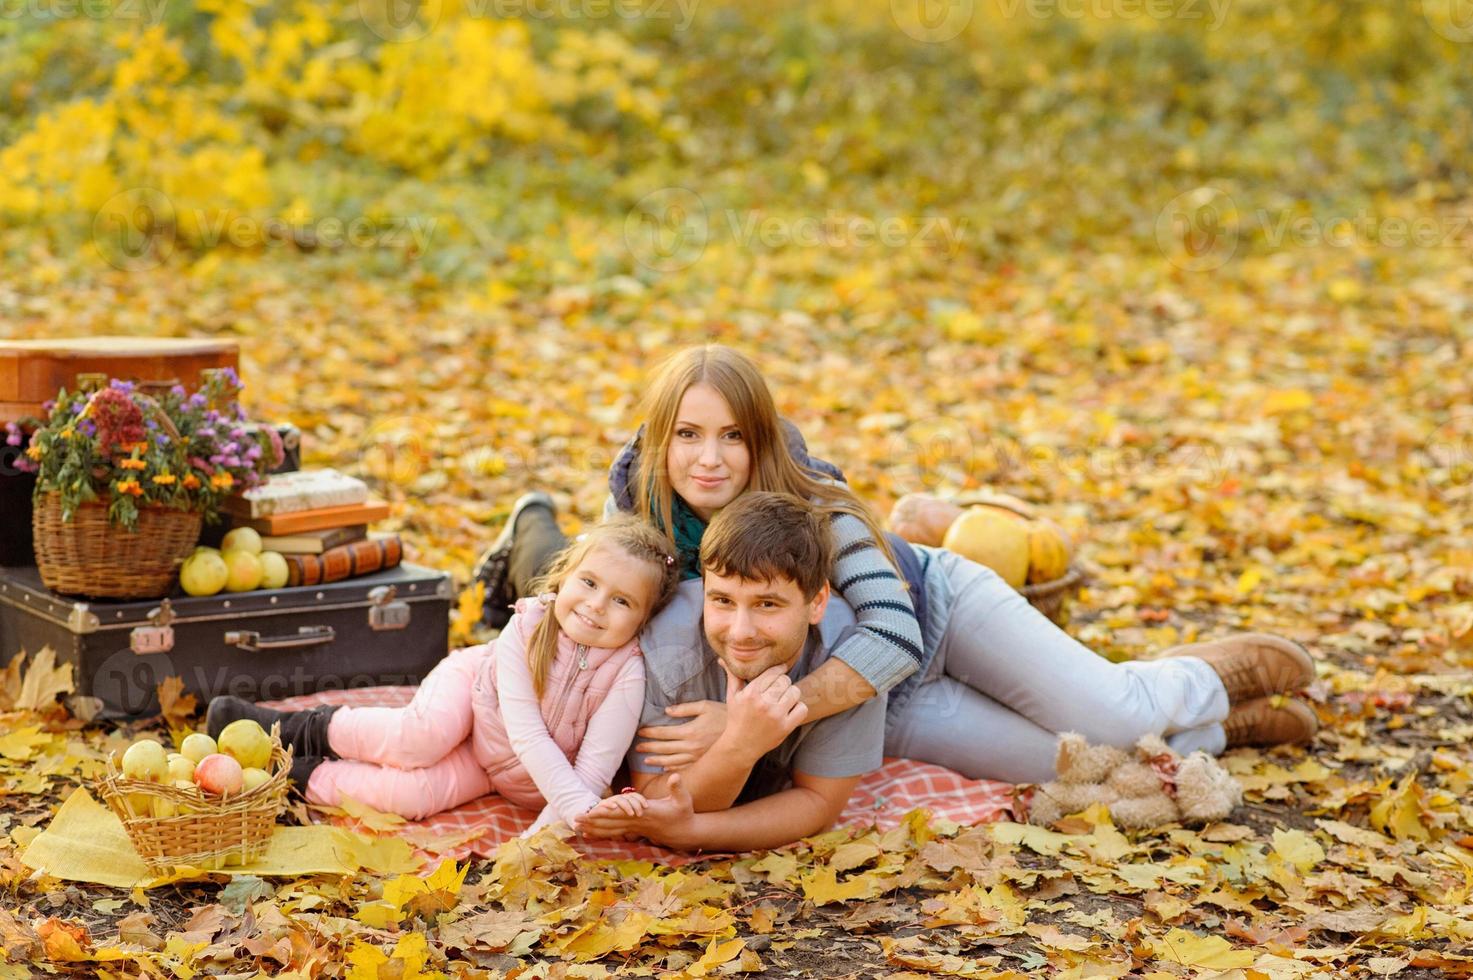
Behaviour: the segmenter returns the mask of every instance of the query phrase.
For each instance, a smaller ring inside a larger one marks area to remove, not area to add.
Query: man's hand
[[[769,668],[750,682],[741,681],[723,664],[727,678],[727,737],[736,739],[757,758],[776,747],[807,718],[808,710],[797,687],[793,685],[784,666],[778,665]]]
[[[649,763],[666,771],[678,770],[690,766],[708,751],[725,730],[727,723],[727,705],[721,701],[703,700],[670,706],[665,709],[668,716],[693,719],[680,725],[644,727],[638,731],[639,738],[649,740],[636,744],[635,750],[646,755]]]
[[[606,798],[580,818],[575,829],[587,837],[606,839],[626,839],[643,838],[655,843],[683,849],[694,848],[696,815],[691,797],[681,784],[679,774],[671,774],[667,786],[668,796],[651,800],[633,792]]]

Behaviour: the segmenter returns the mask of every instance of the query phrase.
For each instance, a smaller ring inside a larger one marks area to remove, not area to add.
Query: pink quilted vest
[[[558,652],[550,669],[541,702],[541,714],[554,741],[571,763],[575,760],[590,718],[608,695],[622,669],[632,657],[641,656],[637,640],[616,649],[590,647],[575,643],[559,630]],[[538,810],[547,804],[529,773],[511,748],[496,692],[495,655],[485,658],[472,689],[474,720],[472,739],[477,762],[485,769],[495,792],[519,806]],[[552,593],[541,597],[519,599],[515,606],[516,613],[505,629],[516,630],[524,652],[539,621],[551,612]]]

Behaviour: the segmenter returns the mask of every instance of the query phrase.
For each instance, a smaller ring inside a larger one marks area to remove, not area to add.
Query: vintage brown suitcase
[[[204,338],[152,338],[103,336],[49,340],[0,340],[0,424],[30,416],[42,417],[42,403],[55,397],[59,389],[76,390],[78,374],[100,374],[116,379],[138,382],[141,390],[166,390],[177,383],[191,389],[199,386],[204,369],[239,368],[239,346],[236,341]]]
[[[390,570],[325,585],[192,597],[179,593],[162,600],[85,603],[47,591],[34,568],[0,569],[0,664],[24,650],[33,655],[49,644],[57,653],[57,663],[73,663],[76,695],[99,698],[104,718],[138,717],[158,713],[156,687],[172,675],[202,702],[226,692],[251,700],[272,700],[334,688],[416,684],[447,654],[452,588],[448,573],[403,563]]]
[[[76,391],[78,375],[92,374],[136,382],[144,392],[165,390],[177,383],[194,390],[200,383],[203,370],[229,367],[238,370],[239,348],[237,341],[202,338],[148,338],[105,336],[48,340],[0,340],[0,424],[28,417],[44,417],[43,403],[54,398],[61,389]],[[0,562],[0,566],[26,566],[34,563],[31,517],[31,496],[36,480],[14,465],[24,447],[0,446]],[[289,455],[297,450],[294,443],[288,446]]]

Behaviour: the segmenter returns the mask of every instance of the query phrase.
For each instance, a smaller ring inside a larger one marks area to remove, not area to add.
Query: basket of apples
[[[98,784],[99,793],[117,815],[139,855],[154,874],[164,874],[177,864],[214,870],[254,860],[264,852],[286,800],[292,752],[281,745],[278,725],[269,734],[253,720],[241,719],[223,729],[218,742],[205,733],[195,732],[183,738],[176,753],[168,753],[160,742],[150,737],[137,740],[123,753],[120,765],[114,752],[108,760],[108,771]]]

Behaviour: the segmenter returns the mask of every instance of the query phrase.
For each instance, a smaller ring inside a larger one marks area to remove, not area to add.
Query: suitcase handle
[[[257,631],[229,631],[224,634],[223,642],[227,645],[239,647],[248,652],[256,652],[264,650],[293,648],[330,643],[335,640],[335,630],[329,626],[300,627],[297,634],[263,638]]]

